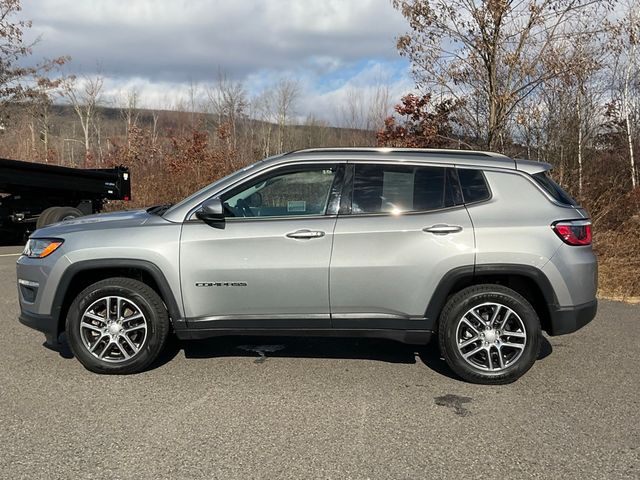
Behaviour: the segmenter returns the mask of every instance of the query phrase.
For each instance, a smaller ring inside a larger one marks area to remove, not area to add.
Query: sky
[[[187,97],[190,84],[196,85],[201,99],[206,99],[205,88],[213,83],[220,71],[231,79],[242,81],[250,94],[255,94],[282,78],[293,78],[299,81],[302,93],[296,113],[301,119],[309,115],[337,124],[337,114],[348,93],[355,88],[370,91],[380,82],[389,84],[393,101],[412,89],[408,63],[397,52],[394,39],[408,29],[405,19],[391,6],[391,0],[23,0],[22,18],[33,20],[33,26],[27,33],[27,40],[39,39],[34,49],[33,60],[68,55],[72,58],[65,71],[81,77],[94,75],[99,71],[105,78],[104,99],[113,104],[132,88],[139,92],[141,106],[152,108],[171,108]]]

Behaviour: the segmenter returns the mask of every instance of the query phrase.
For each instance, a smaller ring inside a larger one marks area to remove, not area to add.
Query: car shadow
[[[353,359],[373,360],[391,363],[401,363],[412,364],[416,362],[415,355],[415,347],[392,341],[382,339],[364,338],[345,338],[274,336],[230,336],[226,337],[216,337],[211,339],[182,342],[182,348],[186,358],[241,357],[254,357],[258,360],[269,357],[300,358]]]
[[[414,364],[419,361],[438,374],[454,379],[459,379],[446,363],[435,340],[424,346],[409,345],[391,340],[371,338],[353,338],[273,336],[223,336],[200,340],[178,340],[175,336],[171,336],[166,347],[158,358],[145,371],[154,370],[170,362],[182,351],[186,359],[205,359],[229,357],[253,357],[255,363],[262,363],[269,358],[306,358],[363,360],[402,364]],[[552,353],[553,349],[546,337],[542,336],[538,360],[544,359]],[[63,358],[74,358],[63,334],[60,345],[55,349]]]

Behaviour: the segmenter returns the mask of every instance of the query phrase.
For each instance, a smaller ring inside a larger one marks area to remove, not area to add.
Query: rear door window
[[[449,178],[448,169],[443,167],[400,166],[394,165],[370,165],[356,164],[353,181],[352,214],[381,213],[397,213],[435,210],[455,205],[454,194]]]

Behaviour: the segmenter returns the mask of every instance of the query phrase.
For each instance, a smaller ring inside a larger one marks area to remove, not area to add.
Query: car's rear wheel
[[[530,369],[538,355],[541,331],[539,319],[535,311],[528,301],[515,291],[500,285],[479,285],[464,289],[451,297],[442,311],[439,324],[439,341],[442,354],[453,371],[467,381],[484,384],[503,384],[515,381]]]
[[[126,374],[139,372],[148,367],[158,356],[165,346],[169,330],[169,320],[167,311],[161,299],[155,291],[144,283],[128,278],[110,278],[93,284],[80,292],[71,305],[67,317],[66,328],[67,336],[72,352],[87,369],[97,373]]]

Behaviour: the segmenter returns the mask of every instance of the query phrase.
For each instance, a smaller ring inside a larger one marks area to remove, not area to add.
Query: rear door
[[[340,214],[336,224],[330,270],[330,291],[332,322],[333,328],[428,328],[428,323],[424,319],[428,303],[438,284],[445,274],[456,267],[474,267],[474,235],[469,215],[463,204],[455,171],[452,167],[416,165],[375,163],[350,163],[347,174],[351,185],[343,194]]]

